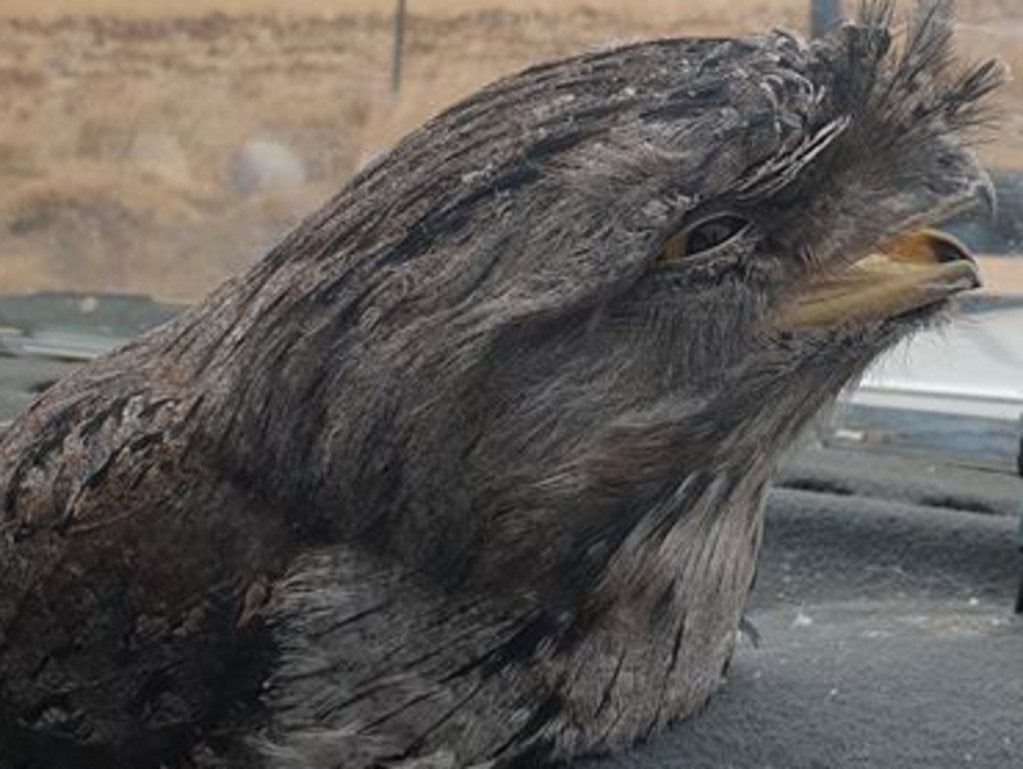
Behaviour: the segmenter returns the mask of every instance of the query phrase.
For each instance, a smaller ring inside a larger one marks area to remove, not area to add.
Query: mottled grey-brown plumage
[[[256,266],[178,319],[54,386],[0,441],[0,764],[6,767],[150,767],[177,761],[284,769],[486,765],[526,767],[627,745],[695,712],[722,681],[755,568],[764,491],[779,456],[806,423],[878,354],[945,307],[944,298],[895,314],[822,323],[782,321],[810,284],[858,260],[882,241],[975,202],[987,181],[961,142],[999,73],[990,63],[958,74],[950,59],[948,5],[920,8],[901,53],[890,53],[889,8],[875,4],[854,24],[813,45],[781,32],[742,40],[659,40],[536,67],[486,88],[427,124],[359,176]],[[678,247],[708,221],[742,223],[705,249]]]

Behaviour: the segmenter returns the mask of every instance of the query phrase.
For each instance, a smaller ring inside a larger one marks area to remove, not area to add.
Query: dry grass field
[[[194,298],[256,258],[288,228],[337,188],[354,169],[440,108],[487,81],[538,60],[643,37],[746,33],[776,27],[805,30],[808,0],[579,0],[411,0],[404,85],[397,99],[389,91],[392,1],[384,0],[204,0],[4,0],[0,7],[0,292],[56,288],[138,291],[174,298]],[[960,0],[962,49],[977,56],[997,53],[1023,73],[1023,4],[1015,0]],[[990,163],[1023,168],[1023,83],[1015,82],[1006,92],[1003,129],[984,150]]]

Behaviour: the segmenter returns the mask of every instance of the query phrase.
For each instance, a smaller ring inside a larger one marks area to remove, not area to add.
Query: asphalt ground
[[[765,547],[757,586],[748,617],[760,637],[757,645],[742,637],[726,686],[702,714],[630,754],[590,764],[590,769],[900,769],[1023,768],[1023,620],[1012,612],[1021,566],[1015,538],[1019,500],[1002,496],[1019,479],[999,478],[985,498],[986,472],[972,479],[959,467],[943,482],[943,467],[930,474],[922,460],[875,456],[850,456],[848,452],[812,449],[796,460],[838,466],[858,465],[849,475],[864,484],[851,494],[777,488],[769,501]],[[953,498],[965,488],[997,512],[977,513],[911,501],[938,491]],[[899,471],[906,471],[906,484],[898,482]]]

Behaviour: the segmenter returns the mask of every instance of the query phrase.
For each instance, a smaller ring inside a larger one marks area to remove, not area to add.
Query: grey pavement
[[[875,485],[868,496],[776,489],[769,504],[766,546],[749,618],[760,634],[758,648],[742,639],[727,685],[702,714],[626,755],[587,764],[592,769],[943,769],[1023,767],[1023,621],[1011,611],[1021,563],[1014,541],[1016,523],[998,494],[990,500],[992,514],[889,501]],[[834,453],[811,460],[841,466],[849,457]],[[892,494],[903,499],[915,495],[891,481]],[[947,483],[952,493],[963,479],[958,475]]]

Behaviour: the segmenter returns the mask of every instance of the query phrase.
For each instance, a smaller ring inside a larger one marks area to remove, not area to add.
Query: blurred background
[[[735,35],[781,27],[807,34],[834,24],[859,3],[846,0],[384,0],[1,0],[0,5],[0,325],[0,352],[84,358],[173,313],[256,260],[304,215],[314,210],[356,170],[439,109],[495,78],[541,60],[656,36]],[[939,338],[925,339],[893,356],[869,376],[854,404],[996,420],[999,463],[1019,461],[1017,421],[1023,404],[1023,271],[1023,80],[1016,78],[1000,94],[1000,125],[980,150],[995,179],[1002,205],[995,221],[960,220],[951,227],[982,256],[986,288],[964,305],[964,319]],[[959,48],[966,58],[996,55],[1023,73],[1023,4],[1018,0],[958,0]],[[849,440],[884,441],[911,431],[912,421],[893,431],[887,413],[880,428],[872,411],[837,430]]]
[[[811,0],[407,0],[399,91],[393,91],[395,15],[401,3],[383,0],[5,0],[0,5],[0,285],[6,292],[51,289],[138,292],[175,300],[193,300],[261,255],[280,235],[337,189],[357,168],[439,109],[494,78],[541,60],[647,37],[682,35],[736,35],[780,27],[809,32]],[[1023,72],[1023,4],[1016,0],[959,0],[960,47],[967,57],[997,54]],[[1007,174],[1000,187],[1014,189],[1020,208],[1005,211],[1007,230],[984,239],[985,252],[1013,250],[1023,217],[1023,176],[1010,173],[1023,165],[1023,80],[1005,89],[1003,129],[982,149],[989,165]],[[989,271],[990,291],[1012,280],[1011,290],[1023,292],[1023,281],[1002,263]]]

